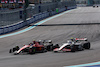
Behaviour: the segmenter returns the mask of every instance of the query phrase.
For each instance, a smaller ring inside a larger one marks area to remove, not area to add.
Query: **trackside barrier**
[[[18,23],[18,28],[19,30],[22,26],[22,23]]]
[[[7,33],[8,33],[8,27],[4,27],[4,31],[2,32]]]
[[[44,13],[44,18],[47,18],[47,13],[46,15],[47,12]]]
[[[0,35],[3,34],[3,28],[0,28]]]
[[[68,10],[76,8],[78,6],[72,6],[67,8]]]
[[[32,19],[31,17],[28,21],[27,19],[27,24],[31,24],[32,23]]]
[[[40,19],[44,19],[44,12],[43,14],[42,12],[41,17]]]
[[[31,23],[35,22],[35,20],[32,16],[32,22]]]
[[[22,28],[22,23],[19,23],[19,29]]]
[[[21,25],[17,24],[17,29],[21,29],[18,27]]]
[[[33,18],[35,23],[36,19],[34,18],[36,18],[34,14]]]
[[[23,27],[25,26],[23,26],[24,22],[23,21],[20,26]]]
[[[27,20],[27,24],[30,24],[30,20],[31,20],[32,19]]]
[[[10,33],[11,32],[19,29],[25,27],[25,26],[38,21],[44,19],[53,15],[57,14],[57,13],[54,9],[54,11],[52,11],[46,12],[48,11],[45,12],[33,15],[33,17],[29,18],[26,20],[28,22],[23,22],[23,21],[10,25],[2,27],[0,27],[0,35],[7,33]],[[58,14],[59,13],[65,11],[67,9],[65,8],[59,8]],[[76,8],[76,6],[71,6],[73,7],[68,7],[67,10]]]
[[[39,16],[38,19],[39,20],[41,20],[42,17],[42,13],[41,13],[37,16]]]
[[[44,11],[42,14],[42,19],[46,18],[45,17]]]
[[[55,15],[56,13],[56,11],[52,11],[52,15]]]
[[[13,32],[15,30],[15,26],[17,25],[13,25]]]
[[[13,30],[13,26],[9,26],[9,32],[12,32]]]
[[[45,12],[41,13],[43,14],[43,20],[45,17]]]
[[[39,13],[38,16],[38,20],[40,20],[42,16],[41,17],[41,13]]]
[[[38,13],[35,17],[36,21],[38,21],[38,16],[39,18]]]

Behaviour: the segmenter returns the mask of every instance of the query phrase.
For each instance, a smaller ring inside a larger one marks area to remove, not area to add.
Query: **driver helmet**
[[[72,42],[74,39],[72,36],[71,38]]]

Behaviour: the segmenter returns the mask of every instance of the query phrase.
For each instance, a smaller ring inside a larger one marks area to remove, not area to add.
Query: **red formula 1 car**
[[[36,41],[33,41],[33,43],[31,43],[28,45],[24,45],[23,47],[19,48],[19,46],[17,46],[9,50],[9,53],[14,53],[14,55],[16,55],[22,53],[34,54],[38,52],[46,52],[44,45],[40,44]]]
[[[57,52],[65,52],[69,51],[73,52],[77,51],[81,51],[85,49],[90,49],[90,42],[86,39],[88,38],[76,38],[68,40],[67,39],[67,43],[65,43],[61,46],[59,47],[61,48],[56,48],[52,51]]]

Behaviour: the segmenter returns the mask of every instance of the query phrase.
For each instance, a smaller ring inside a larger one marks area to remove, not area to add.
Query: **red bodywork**
[[[27,45],[25,45],[17,51],[17,53],[21,53],[19,52],[23,50],[26,48],[31,47],[31,46],[36,48],[36,52],[42,51],[44,49],[44,45],[40,45],[38,42],[34,41],[32,42],[34,43]],[[33,45],[32,46],[32,44],[33,44]]]
[[[36,47],[36,51],[41,51],[44,47],[44,45],[42,43],[41,46],[38,42],[34,41],[33,42],[33,47]]]

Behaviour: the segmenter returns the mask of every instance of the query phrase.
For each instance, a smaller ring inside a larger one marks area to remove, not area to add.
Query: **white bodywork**
[[[20,53],[20,51],[30,46],[28,45],[26,45],[24,46],[17,51],[17,53]]]
[[[58,49],[61,50],[66,46],[72,44],[70,43],[65,43]]]
[[[72,43],[65,43],[59,48],[54,49],[54,51],[58,51],[62,50],[65,46],[74,44],[74,42],[70,42]]]

